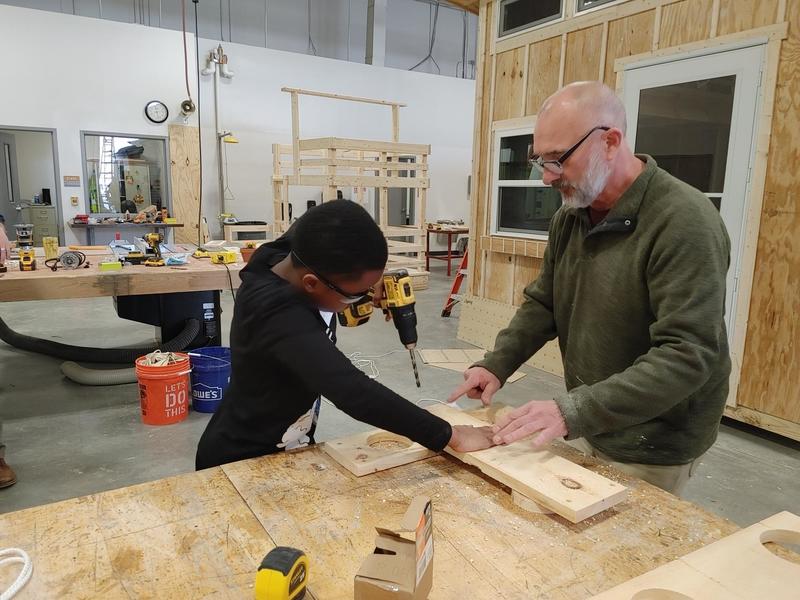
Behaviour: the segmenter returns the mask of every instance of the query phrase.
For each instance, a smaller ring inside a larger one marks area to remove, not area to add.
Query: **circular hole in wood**
[[[413,443],[412,441],[405,437],[387,432],[379,432],[368,437],[367,443],[371,448],[381,450],[401,450],[410,447]]]
[[[578,482],[570,478],[565,477],[560,480],[562,485],[570,489],[581,489],[582,485]]]
[[[632,596],[631,600],[693,600],[693,598],[684,594],[672,590],[654,588],[650,589],[642,590]]]
[[[800,564],[800,532],[790,530],[778,529],[774,529],[762,533],[759,539],[762,545],[770,552],[774,555],[782,559],[795,564]]]

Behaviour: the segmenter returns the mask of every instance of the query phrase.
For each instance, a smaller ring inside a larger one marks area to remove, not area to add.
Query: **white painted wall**
[[[183,73],[182,39],[180,32],[0,5],[0,38],[18,59],[6,61],[3,77],[4,85],[0,98],[0,120],[4,126],[56,128],[60,175],[80,175],[82,188],[59,187],[64,221],[87,211],[81,154],[80,134],[82,130],[118,132],[123,134],[167,136],[167,124],[155,125],[145,119],[143,109],[147,101],[158,98],[166,102],[170,109],[172,122],[179,122],[178,107],[186,95]],[[84,242],[84,233],[75,234],[67,225],[64,239],[68,243]],[[79,196],[79,207],[70,206],[70,196]]]
[[[471,169],[474,92],[474,81],[403,71],[228,43],[224,46],[231,68],[236,74],[233,80],[221,80],[220,93],[221,128],[234,133],[241,143],[227,146],[230,186],[234,198],[225,208],[241,219],[272,221],[271,164],[273,143],[291,143],[291,116],[289,95],[280,91],[282,86],[295,87],[358,96],[389,99],[407,103],[400,113],[400,141],[431,144],[430,170],[431,188],[428,193],[427,218],[468,218],[467,179]],[[389,107],[336,101],[312,97],[300,97],[300,130],[303,137],[339,136],[383,140],[391,140],[391,120]],[[214,132],[205,128],[213,125],[213,103],[205,102],[202,111],[204,125],[204,196],[209,207],[206,214],[213,215],[212,208],[220,206],[215,164]],[[319,198],[319,188],[292,188],[291,195],[295,217],[303,213],[307,200]],[[202,77],[202,97],[213,98],[213,77]],[[201,39],[201,53],[214,47],[219,42]]]
[[[51,199],[55,194],[55,177],[52,146],[52,135],[48,132],[25,131],[0,129],[0,133],[6,133],[14,136],[15,141],[20,199],[29,201],[33,199],[34,194],[41,194],[42,188],[49,188],[51,192]]]
[[[291,142],[290,98],[279,88],[289,86],[407,102],[400,116],[401,141],[432,144],[428,218],[468,218],[467,178],[471,169],[474,81],[371,66],[225,42],[224,47],[236,76],[232,81],[222,80],[220,94],[221,126],[234,132],[241,143],[227,146],[230,188],[236,198],[227,208],[243,219],[272,220],[271,173],[271,144]],[[175,31],[0,5],[0,38],[27,60],[7,62],[4,78],[15,85],[0,95],[0,112],[6,126],[57,128],[61,175],[82,175],[80,130],[113,132],[129,135],[167,135],[167,125],[153,125],[143,117],[144,103],[155,98],[165,101],[171,112],[170,122],[179,122],[178,105],[185,97],[181,33]],[[305,97],[301,99],[301,132],[303,136],[344,136],[377,139],[390,139],[390,117],[388,108]],[[216,217],[220,209],[213,114],[213,78],[202,77],[200,102],[203,128],[204,211],[214,232],[220,229]],[[64,218],[87,211],[84,187],[61,189]],[[314,189],[294,193],[296,216],[300,215],[307,199],[319,198]],[[200,51],[203,56],[219,42],[201,38]],[[80,198],[78,208],[69,205],[72,194]],[[66,242],[78,241],[67,226]],[[111,52],[115,48],[135,48],[137,52]],[[190,54],[195,41],[189,38]]]

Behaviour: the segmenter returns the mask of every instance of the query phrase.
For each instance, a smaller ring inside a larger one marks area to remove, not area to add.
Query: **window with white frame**
[[[577,0],[577,12],[582,12],[601,5],[608,4],[613,2],[617,2],[619,0]]]
[[[563,14],[562,5],[562,0],[500,0],[499,9],[499,37],[513,33],[560,18]]]
[[[528,130],[500,131],[496,132],[494,157],[493,186],[492,233],[519,237],[542,238],[547,236],[550,221],[562,203],[559,192],[543,183],[541,171],[538,166],[530,164],[529,158],[532,150],[533,134]]]

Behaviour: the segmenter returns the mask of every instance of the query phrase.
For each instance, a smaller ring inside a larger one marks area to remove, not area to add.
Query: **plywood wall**
[[[170,125],[169,130],[171,191],[172,195],[172,216],[176,217],[179,223],[183,223],[184,227],[175,229],[175,241],[179,243],[198,243],[200,169],[198,128],[184,125]]]
[[[738,400],[739,407],[748,413],[736,417],[762,424],[768,421],[781,423],[779,427],[800,423],[800,297],[800,199],[796,149],[800,147],[800,0],[630,0],[581,15],[568,14],[565,20],[496,41],[495,2],[482,2],[482,22],[478,88],[481,99],[476,108],[476,141],[473,207],[470,292],[477,296],[519,306],[525,285],[538,275],[542,259],[490,232],[492,147],[495,129],[518,127],[523,122],[531,125],[541,103],[562,84],[585,79],[600,80],[616,88],[615,60],[629,56],[672,49],[732,34],[747,35],[752,29],[789,21],[789,39],[782,41],[777,89],[754,282]],[[487,239],[501,243],[480,243]]]

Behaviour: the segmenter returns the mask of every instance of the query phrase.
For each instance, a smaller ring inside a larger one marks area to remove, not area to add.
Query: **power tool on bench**
[[[32,271],[36,270],[36,262],[32,236],[33,224],[19,224],[15,226],[18,250],[19,262],[19,267],[20,271]]]
[[[418,341],[417,330],[417,321],[415,309],[415,297],[411,277],[406,269],[397,269],[384,273],[383,280],[384,298],[379,302],[384,313],[390,313],[400,338],[401,343],[409,350],[416,384],[420,388],[420,383],[414,350]],[[348,305],[346,309],[337,315],[339,322],[342,326],[353,327],[361,325],[369,320],[373,310],[373,294],[369,294],[357,302]]]
[[[163,241],[163,235],[160,233],[148,233],[143,236],[144,240],[153,252],[153,255],[145,260],[144,265],[151,267],[159,267],[166,265],[161,253],[160,245]]]
[[[257,574],[255,584],[255,600],[301,600],[305,597],[309,572],[308,558],[302,551],[294,548],[280,546],[271,550],[262,561]]]

